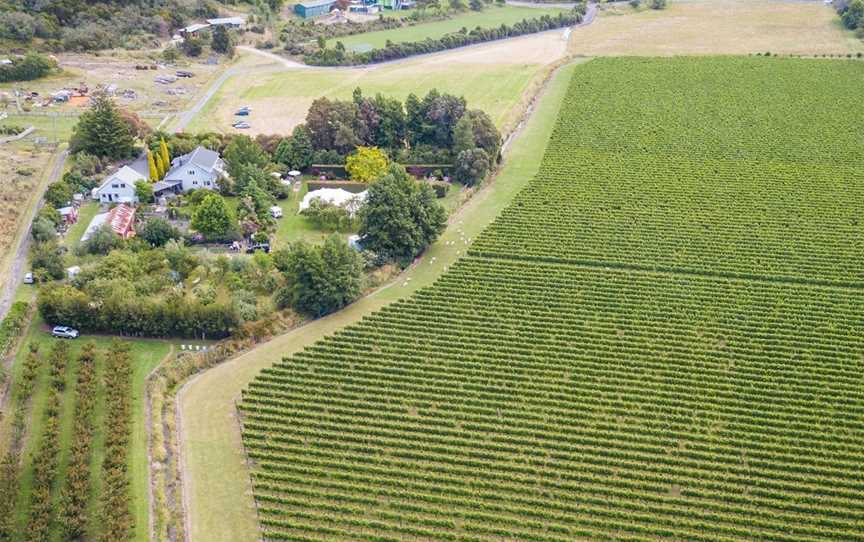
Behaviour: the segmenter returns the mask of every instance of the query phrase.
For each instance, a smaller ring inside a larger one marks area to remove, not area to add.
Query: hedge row
[[[508,38],[571,26],[580,23],[583,17],[582,13],[576,10],[566,13],[561,13],[555,17],[546,15],[533,19],[526,19],[511,26],[504,24],[495,28],[476,28],[470,31],[447,34],[438,39],[428,38],[422,41],[395,43],[389,43],[386,47],[363,52],[348,52],[341,48],[320,50],[311,54],[305,55],[304,59],[307,64],[323,66],[370,64],[384,62],[417,55],[437,52],[485,42]]]
[[[131,426],[131,413],[132,377],[131,358],[128,345],[116,341],[111,346],[106,357],[105,384],[107,398],[105,458],[102,467],[102,487],[100,519],[101,540],[105,542],[124,542],[130,539],[134,525],[130,504],[128,461],[128,454]]]

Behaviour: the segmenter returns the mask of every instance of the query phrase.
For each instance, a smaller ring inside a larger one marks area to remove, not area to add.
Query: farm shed
[[[180,35],[183,36],[187,35],[194,34],[202,30],[209,28],[210,24],[200,23],[195,23],[179,30]]]
[[[226,17],[222,18],[218,18],[208,19],[205,21],[211,26],[224,26],[228,28],[235,29],[239,29],[244,27],[246,22],[243,17]]]
[[[310,18],[328,14],[332,7],[336,4],[336,0],[308,0],[310,1],[298,2],[294,7],[295,13],[301,17],[306,18]]]

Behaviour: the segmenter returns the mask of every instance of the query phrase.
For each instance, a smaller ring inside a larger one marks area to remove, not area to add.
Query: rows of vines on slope
[[[577,72],[538,175],[472,247],[472,253],[477,255],[781,280],[864,287],[860,247],[864,189],[864,156],[859,150],[864,113],[847,111],[864,73],[861,62],[722,58],[696,61],[689,59],[605,59],[590,63]],[[792,89],[830,98],[831,105],[817,107]],[[632,92],[634,88],[651,88],[653,92]]]
[[[851,541],[862,515],[856,504],[864,486],[856,467],[864,458],[859,437],[845,431],[855,423],[834,420],[840,405],[849,417],[864,415],[864,404],[855,398],[856,370],[843,364],[860,359],[862,312],[839,290],[705,278],[682,279],[667,275],[601,271],[468,258],[433,286],[264,371],[243,395],[244,442],[255,465],[253,480],[265,534],[272,539],[299,539],[327,534],[338,539],[383,539],[417,535],[441,541],[468,534],[482,540],[499,536],[552,541],[601,535],[614,528],[638,541],[658,535],[699,540],[749,540],[757,533],[766,540],[831,538]],[[784,360],[800,351],[800,363],[788,366]]]

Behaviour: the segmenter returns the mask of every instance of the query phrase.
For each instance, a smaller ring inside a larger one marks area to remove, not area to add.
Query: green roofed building
[[[334,0],[308,0],[310,1],[298,2],[294,7],[295,13],[301,17],[306,18],[311,18],[328,14],[337,1]]]

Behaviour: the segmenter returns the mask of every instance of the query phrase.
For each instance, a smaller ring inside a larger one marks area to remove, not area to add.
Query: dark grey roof
[[[149,178],[150,173],[149,169],[149,165],[147,157],[146,150],[134,161],[129,165],[129,167],[146,178]]]
[[[181,181],[159,181],[153,184],[153,189],[154,193],[169,189],[181,184]]]
[[[220,157],[218,153],[200,146],[190,153],[181,157],[181,164],[185,166],[189,164],[193,164],[198,166],[207,171],[212,171]]]

